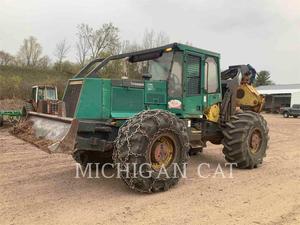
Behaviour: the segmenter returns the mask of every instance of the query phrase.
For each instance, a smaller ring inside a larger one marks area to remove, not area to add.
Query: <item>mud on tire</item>
[[[188,159],[188,152],[189,148],[187,131],[184,122],[169,112],[162,110],[150,110],[146,111],[143,111],[127,121],[119,130],[118,136],[115,143],[115,147],[113,155],[114,164],[120,169],[120,176],[123,180],[130,188],[138,191],[147,193],[164,191],[177,184],[181,176],[181,172]],[[153,167],[155,166],[152,161],[154,143],[158,143],[158,138],[162,137],[171,140],[173,153],[172,156],[172,165],[165,167],[169,177],[162,175],[158,176],[159,172]],[[172,166],[177,163],[178,167]],[[126,168],[128,168],[128,172],[126,172]]]
[[[244,111],[246,112],[239,113],[232,117],[230,122],[226,123],[226,127],[223,131],[224,139],[223,137],[222,144],[224,145],[223,152],[227,161],[231,163],[236,163],[238,168],[246,168],[251,169],[256,167],[263,162],[263,159],[266,155],[266,151],[268,144],[269,137],[268,135],[269,129],[268,129],[266,120],[259,114],[249,111]],[[256,144],[256,139],[261,141]],[[256,134],[256,137],[252,136]],[[253,142],[253,138],[254,138],[254,145]]]

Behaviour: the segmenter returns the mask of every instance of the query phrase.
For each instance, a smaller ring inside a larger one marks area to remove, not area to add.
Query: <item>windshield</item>
[[[38,91],[38,100],[56,100],[57,98],[56,94],[56,90],[52,88],[39,88]]]
[[[152,80],[167,80],[168,76],[170,72],[171,65],[173,56],[173,52],[168,52],[170,53],[165,53],[160,57],[158,59],[150,60],[149,63],[148,73],[152,76],[151,79]]]
[[[46,94],[47,100],[56,100],[57,99],[56,94],[56,90],[51,88],[47,88],[46,90]]]
[[[99,70],[98,75],[103,78],[118,79],[129,79],[142,80],[144,75],[150,75],[150,80],[167,80],[171,70],[172,61],[174,52],[164,52],[160,57],[155,59],[136,62],[129,62],[128,58],[124,58],[116,60],[112,60]]]

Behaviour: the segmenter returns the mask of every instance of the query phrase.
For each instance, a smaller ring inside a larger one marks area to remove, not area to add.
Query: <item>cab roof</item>
[[[55,89],[57,87],[54,85],[36,85],[32,86],[32,88],[37,88],[35,87],[42,88],[51,88]]]
[[[170,45],[173,45],[175,47],[180,48],[178,49],[185,51],[183,50],[191,51],[204,54],[207,55],[208,55],[220,58],[220,54],[215,52],[199,48],[184,44],[178,43],[173,43]]]
[[[143,54],[148,52],[152,52],[162,50],[169,49],[167,48],[178,49],[184,51],[191,51],[193,52],[202,54],[212,56],[219,58],[220,58],[220,54],[216,52],[211,51],[195,47],[188,45],[175,42],[163,46],[147,49],[134,52],[126,54]]]

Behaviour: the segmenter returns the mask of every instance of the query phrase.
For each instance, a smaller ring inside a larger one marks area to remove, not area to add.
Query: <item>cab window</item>
[[[44,98],[44,89],[42,88],[38,88],[38,97],[37,95],[38,99],[39,100],[43,100]]]
[[[36,98],[36,94],[37,88],[35,87],[33,88],[32,89],[32,98],[35,102],[37,99]]]
[[[214,58],[210,57],[208,57],[205,62],[205,89],[207,92],[208,93],[215,93],[218,91],[219,87],[218,71],[217,64]]]
[[[46,91],[46,95],[48,100],[56,100],[57,96],[56,98],[56,90],[52,88],[47,88]]]
[[[168,95],[171,97],[181,97],[182,95],[182,53],[180,52],[175,52],[173,58],[172,66],[170,76],[169,74],[168,87]]]

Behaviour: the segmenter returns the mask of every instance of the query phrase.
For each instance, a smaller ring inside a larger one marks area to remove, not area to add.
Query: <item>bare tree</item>
[[[0,65],[7,65],[11,63],[12,61],[13,63],[14,58],[13,56],[6,52],[2,51],[0,51]]]
[[[120,50],[121,48],[120,52],[123,53],[141,50],[143,49],[147,49],[156,47],[168,44],[170,39],[169,40],[169,36],[166,33],[162,32],[157,33],[153,30],[150,30],[146,29],[144,33],[143,38],[141,44],[139,44],[136,42],[131,42],[128,40],[123,41]]]
[[[170,39],[168,35],[164,32],[160,31],[160,32],[156,34],[155,44],[156,46],[154,47],[156,47],[168,44],[170,41]]]
[[[83,25],[84,24],[78,26],[78,28],[79,32],[77,33],[78,41],[76,43],[76,56],[78,61],[81,66],[81,67],[85,65],[88,55],[89,51],[89,45],[87,40],[84,35],[84,32],[82,32],[83,27]]]
[[[54,54],[55,55],[57,59],[57,63],[60,71],[62,71],[62,63],[63,61],[66,57],[70,49],[70,45],[68,45],[66,40],[65,39],[63,40],[58,43],[57,44],[55,49]]]
[[[119,29],[116,27],[111,23],[107,23],[102,25],[99,29],[95,30],[93,28],[86,24],[82,24],[78,26],[78,36],[84,39],[84,42],[80,42],[83,44],[87,43],[88,47],[88,51],[90,54],[90,59],[94,59],[101,56],[101,54],[109,52],[112,53],[118,50],[120,45],[119,40]]]
[[[46,69],[49,65],[51,61],[49,57],[48,56],[45,56],[41,57],[38,61],[36,66],[43,69]]]
[[[142,49],[140,45],[136,42],[135,41],[133,42],[128,41],[130,40],[126,40],[124,41],[123,41],[119,52],[121,53],[125,53],[137,51]]]
[[[145,49],[152,48],[167,44],[169,43],[169,38],[167,34],[163,32],[156,33],[154,30],[150,30],[146,29],[144,33],[142,44],[142,48]]]
[[[26,66],[37,66],[37,64],[41,56],[42,52],[42,48],[40,44],[38,43],[36,38],[32,36],[31,35],[28,39],[24,39],[23,44],[20,49],[18,55],[19,58],[22,64]]]
[[[153,48],[155,45],[155,34],[154,30],[150,30],[150,32],[147,28],[144,33],[143,39],[142,41],[142,45],[143,49]]]

